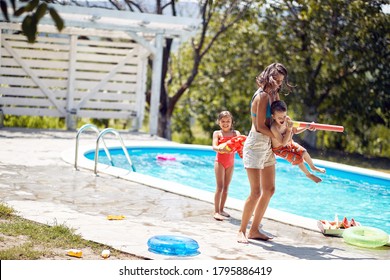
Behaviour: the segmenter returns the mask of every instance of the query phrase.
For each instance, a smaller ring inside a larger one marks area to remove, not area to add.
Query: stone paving
[[[24,218],[47,224],[64,224],[75,229],[83,238],[111,246],[118,249],[148,259],[174,259],[179,258],[155,254],[148,251],[147,240],[154,235],[165,234],[185,235],[196,240],[200,246],[200,255],[189,257],[183,257],[179,259],[212,260],[327,260],[335,259],[342,260],[390,260],[390,247],[384,246],[378,249],[361,248],[344,243],[342,238],[326,237],[319,232],[290,225],[269,219],[263,219],[263,229],[275,238],[270,242],[251,241],[248,245],[236,243],[236,237],[241,217],[241,211],[228,208],[231,218],[222,222],[215,221],[212,217],[213,207],[211,203],[175,194],[133,182],[100,173],[96,177],[91,170],[75,170],[71,164],[64,162],[61,158],[61,152],[74,147],[76,132],[6,128],[1,128],[0,133],[0,193],[1,201],[11,206]],[[167,141],[146,134],[138,133],[120,132],[126,144],[132,141]],[[81,143],[95,144],[96,135],[82,135]],[[125,215],[125,220],[111,221],[106,219],[106,215]]]

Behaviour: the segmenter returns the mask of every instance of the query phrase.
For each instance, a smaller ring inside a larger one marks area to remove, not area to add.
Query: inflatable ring
[[[364,226],[356,226],[345,229],[342,236],[345,242],[354,245],[362,247],[371,248],[375,248],[380,247],[387,244],[389,237],[387,233],[380,229]]]
[[[147,243],[150,252],[166,255],[177,256],[194,256],[199,254],[199,247],[198,243],[194,240],[190,238],[182,236],[166,235],[157,235],[159,236],[154,236],[149,239]]]

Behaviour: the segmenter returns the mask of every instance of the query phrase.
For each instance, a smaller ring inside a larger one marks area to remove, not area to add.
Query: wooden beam
[[[161,81],[162,69],[163,47],[163,38],[162,34],[156,34],[155,46],[157,50],[156,54],[153,55],[153,68],[152,79],[151,100],[149,118],[150,119],[149,126],[149,130],[151,135],[157,135],[158,129],[159,108],[160,100]]]

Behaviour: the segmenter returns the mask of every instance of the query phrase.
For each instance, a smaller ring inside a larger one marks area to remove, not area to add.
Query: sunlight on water
[[[336,212],[341,220],[345,215],[348,219],[353,218],[363,225],[376,227],[390,233],[390,181],[331,168],[327,168],[326,174],[316,173],[324,181],[317,184],[308,179],[297,166],[293,166],[283,159],[278,159],[276,167],[276,191],[270,203],[270,207],[287,212],[314,219],[320,219],[333,220]],[[211,151],[164,148],[129,148],[128,150],[137,172],[212,192],[215,192],[215,179],[214,168],[215,152]],[[249,182],[241,159],[236,155],[234,175],[229,190],[229,197],[245,200],[249,193]],[[112,150],[114,166],[126,169],[130,169],[122,150]],[[166,155],[173,156],[176,160],[156,160],[157,155]],[[99,152],[99,162],[109,164],[104,152]],[[93,152],[86,155],[86,157],[93,160],[94,156]]]

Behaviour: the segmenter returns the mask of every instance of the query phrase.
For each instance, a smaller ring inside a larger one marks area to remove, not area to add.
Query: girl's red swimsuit
[[[215,161],[222,164],[225,169],[234,166],[234,159],[235,153],[233,152],[231,153],[217,153]],[[228,137],[220,137],[218,140],[218,145],[219,145],[228,141],[234,137],[235,136],[232,136]]]

